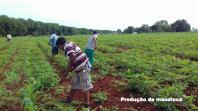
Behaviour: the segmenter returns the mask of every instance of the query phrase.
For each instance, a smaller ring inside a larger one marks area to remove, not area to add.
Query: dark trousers
[[[58,47],[52,47],[52,56],[56,55],[57,53],[58,55]]]

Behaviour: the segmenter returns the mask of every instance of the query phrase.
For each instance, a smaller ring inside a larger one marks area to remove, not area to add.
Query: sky
[[[6,15],[10,17],[27,19],[30,18],[37,21],[48,22],[53,23],[57,23],[61,25],[76,27],[81,28],[98,29],[115,30],[119,29],[123,30],[129,26],[139,27],[143,24],[153,25],[156,21],[163,20],[167,20],[170,24],[174,22],[179,19],[186,19],[188,23],[190,23],[192,27],[198,28],[198,0],[0,0],[0,15]]]

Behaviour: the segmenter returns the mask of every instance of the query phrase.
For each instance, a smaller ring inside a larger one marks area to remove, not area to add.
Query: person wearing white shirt
[[[10,42],[12,38],[11,35],[12,34],[7,34],[7,41]]]
[[[89,37],[87,45],[85,51],[86,54],[89,59],[89,61],[91,65],[92,68],[93,65],[94,59],[93,55],[94,57],[94,50],[96,49],[97,45],[97,40],[96,42],[98,35],[96,31],[93,31],[93,34]]]

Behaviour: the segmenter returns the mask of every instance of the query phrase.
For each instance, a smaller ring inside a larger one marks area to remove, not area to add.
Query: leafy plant
[[[98,92],[94,94],[92,94],[92,98],[93,97],[95,102],[103,102],[107,100],[107,94],[104,92],[98,91],[100,92]]]
[[[122,90],[127,89],[127,83],[119,80],[113,80],[112,82],[112,86],[116,87],[117,89]]]
[[[63,93],[64,91],[64,87],[63,86],[60,86],[56,87],[55,95],[57,96]]]

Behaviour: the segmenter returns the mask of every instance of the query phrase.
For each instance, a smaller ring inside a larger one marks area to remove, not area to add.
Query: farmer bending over
[[[94,87],[93,86],[91,82],[90,73],[88,69],[88,59],[86,55],[78,46],[71,42],[67,41],[62,37],[61,37],[57,40],[56,44],[58,47],[59,48],[65,52],[65,55],[67,55],[69,59],[67,68],[65,74],[65,75],[69,72],[73,70],[75,70],[76,73],[72,75],[72,85],[71,89],[69,93],[69,95],[65,101],[64,99],[64,102],[69,103],[73,100],[74,94],[75,96],[76,91],[81,90],[83,91],[85,97],[84,99],[85,103],[85,107],[89,108],[90,104],[89,97],[89,90]]]
[[[51,36],[49,40],[49,44],[50,44],[52,48],[51,55],[52,53],[52,57],[57,54],[58,54],[58,48],[56,44],[56,42],[58,38],[58,36],[57,35],[53,33],[52,35],[51,33]]]

